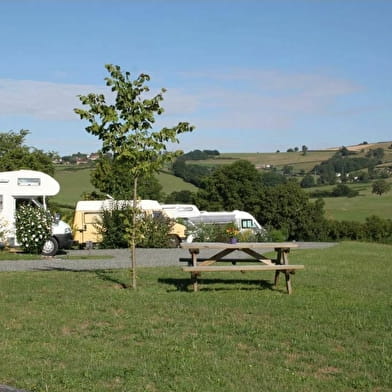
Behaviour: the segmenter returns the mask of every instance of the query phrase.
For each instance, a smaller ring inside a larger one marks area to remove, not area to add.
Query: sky
[[[392,1],[385,0],[111,0],[0,0],[0,132],[30,130],[25,144],[46,151],[54,151],[62,156],[78,152],[91,153],[101,148],[101,142],[84,129],[88,124],[76,115],[72,109],[83,107],[77,95],[102,92],[110,100],[111,93],[104,80],[108,75],[104,64],[118,64],[124,72],[129,71],[133,80],[143,72],[151,76],[149,84],[152,95],[165,87],[163,106],[166,111],[156,120],[157,129],[186,121],[195,126],[194,132],[180,135],[180,144],[168,148],[189,151],[196,149],[215,149],[221,152],[272,152],[306,145],[310,150],[392,140]]]

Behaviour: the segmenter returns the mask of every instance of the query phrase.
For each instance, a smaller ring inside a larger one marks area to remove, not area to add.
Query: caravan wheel
[[[170,249],[171,248],[178,248],[180,245],[181,241],[179,237],[175,235],[170,235],[169,237],[169,241],[168,241]]]
[[[47,256],[53,256],[57,253],[59,246],[57,240],[53,237],[51,237],[45,242],[42,251],[42,255]]]

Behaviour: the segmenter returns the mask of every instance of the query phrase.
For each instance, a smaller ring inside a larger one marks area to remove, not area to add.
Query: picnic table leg
[[[279,279],[279,276],[280,272],[285,273],[286,288],[289,295],[292,293],[291,279],[290,275],[290,271],[284,270],[286,271],[280,271],[276,270],[275,273],[274,283],[274,287],[277,287]],[[282,265],[288,265],[288,254],[290,249],[288,249],[276,248],[277,254],[277,264]]]
[[[286,288],[289,295],[292,293],[291,280],[290,276],[290,272],[286,270],[285,272],[286,284]]]
[[[277,269],[275,272],[274,285],[275,289],[277,287],[279,279],[279,272]]]
[[[198,281],[197,279],[200,274],[199,272],[191,272],[191,282],[193,285],[193,291],[196,292],[198,291]]]

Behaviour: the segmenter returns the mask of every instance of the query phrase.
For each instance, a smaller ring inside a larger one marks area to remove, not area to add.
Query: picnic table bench
[[[192,243],[181,243],[181,248],[186,249],[190,252],[190,258],[180,258],[180,262],[187,262],[187,266],[182,267],[183,272],[190,272],[194,291],[198,291],[198,279],[202,272],[235,271],[245,272],[250,271],[275,271],[274,286],[276,287],[278,283],[280,273],[285,274],[286,287],[288,294],[292,294],[291,277],[295,270],[304,269],[304,265],[291,265],[288,261],[288,255],[291,249],[299,247],[297,244],[290,242],[265,242],[261,243],[251,242],[240,242],[235,244],[216,242],[212,243],[206,242],[196,242]],[[225,257],[235,251],[240,251],[251,257],[245,258],[240,257],[232,258]],[[204,258],[200,258],[200,251],[213,250],[218,251],[214,255]],[[266,250],[276,251],[276,258],[271,259],[259,253]],[[217,266],[217,263],[227,262],[226,264]],[[229,261],[233,265],[226,265]]]

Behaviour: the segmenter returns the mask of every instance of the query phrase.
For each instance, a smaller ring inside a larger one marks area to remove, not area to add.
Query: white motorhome
[[[77,201],[75,210],[73,227],[74,231],[74,241],[81,246],[83,246],[89,243],[95,244],[101,242],[102,238],[100,225],[102,220],[102,212],[105,210],[110,210],[116,208],[116,206],[132,206],[134,201],[126,200],[121,200],[107,199],[105,200]],[[137,206],[142,210],[153,215],[164,214],[171,218],[173,218],[163,210],[159,202],[155,200],[139,200]],[[173,246],[178,246],[180,242],[184,240],[186,236],[186,227],[176,222],[171,229],[169,238]]]
[[[263,231],[262,227],[252,215],[244,211],[236,210],[229,212],[219,212],[199,211],[196,205],[188,204],[162,204],[162,209],[166,211],[168,215],[176,219],[180,218],[185,219],[195,225],[200,224],[225,224],[234,223],[240,231],[251,230],[255,232]]]
[[[7,241],[10,246],[19,246],[16,239],[15,216],[16,210],[20,204],[28,202],[40,208],[46,209],[46,197],[56,195],[60,189],[59,183],[52,177],[42,172],[30,170],[17,170],[19,171],[0,172],[0,218],[7,232]],[[58,249],[65,249],[71,246],[73,241],[71,228],[57,216],[52,225],[52,235],[45,243],[43,248],[42,255],[51,256],[57,253]]]
[[[261,231],[263,230],[261,226],[253,216],[247,212],[238,210],[236,210],[229,212],[217,212],[201,211],[198,216],[189,217],[188,220],[194,224],[228,224],[233,223],[239,228],[240,232],[248,230],[251,230],[255,232]]]

